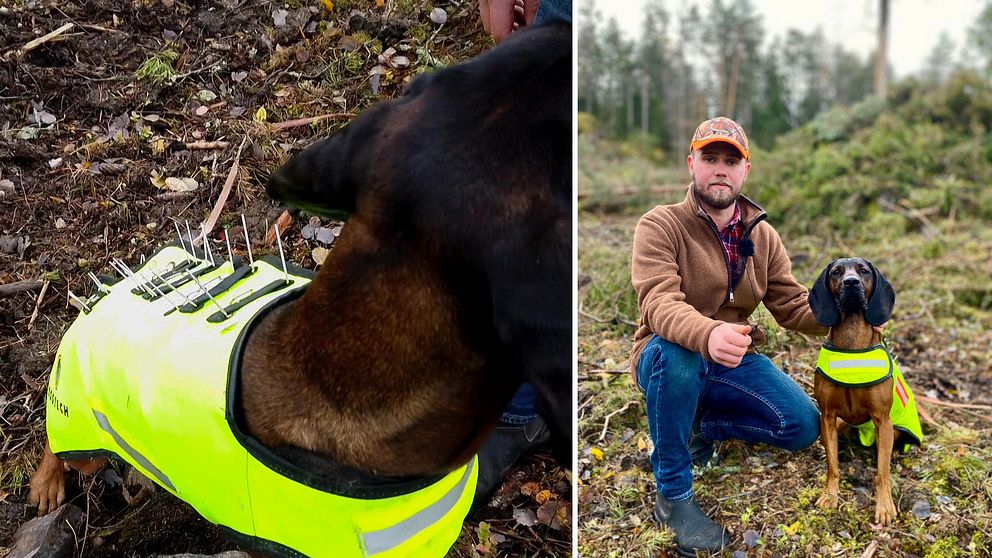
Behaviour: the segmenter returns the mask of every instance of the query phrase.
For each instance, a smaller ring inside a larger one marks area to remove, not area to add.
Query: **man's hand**
[[[752,326],[729,323],[725,323],[720,325],[712,331],[709,337],[707,346],[711,359],[715,362],[729,368],[734,368],[738,366],[751,343],[751,339],[748,335]]]
[[[485,31],[491,35],[496,43],[500,42],[518,27],[521,20],[525,26],[531,24],[536,14],[540,0],[480,0],[480,14]]]

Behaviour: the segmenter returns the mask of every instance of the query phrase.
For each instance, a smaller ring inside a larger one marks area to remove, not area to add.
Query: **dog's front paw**
[[[818,507],[826,509],[833,509],[838,506],[839,498],[837,493],[826,491],[820,497],[817,501],[816,504]]]
[[[38,516],[43,516],[61,506],[65,500],[65,478],[61,460],[54,466],[45,466],[44,462],[32,477],[29,486],[28,504],[38,506]]]
[[[884,525],[889,525],[896,517],[897,513],[891,497],[877,497],[875,512],[875,522]]]

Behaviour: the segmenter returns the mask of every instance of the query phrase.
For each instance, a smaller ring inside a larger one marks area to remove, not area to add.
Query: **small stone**
[[[67,225],[64,219],[60,217],[56,220],[55,224],[55,228],[58,229],[62,229],[66,228]]]
[[[743,551],[738,550],[733,553],[733,558],[747,558],[747,553]]]
[[[936,498],[937,504],[941,506],[945,506],[951,503],[953,499],[949,497],[944,495],[938,495]]]
[[[922,520],[929,518],[931,514],[931,507],[928,501],[924,500],[918,500],[913,504],[912,508],[912,512],[915,517]]]
[[[301,234],[303,238],[308,240],[313,238],[315,229],[312,225],[305,225],[301,230]]]
[[[447,20],[447,14],[444,9],[440,8],[434,8],[430,14],[430,18],[432,22],[439,25],[443,25]]]
[[[10,558],[25,558],[31,556],[68,557],[72,555],[75,549],[76,533],[81,531],[83,527],[84,515],[81,509],[71,504],[66,504],[57,510],[42,517],[35,518],[21,526],[14,535],[15,548],[6,556]]]
[[[743,535],[743,540],[746,547],[750,549],[755,547],[758,543],[760,539],[760,536],[758,532],[754,530],[747,530]]]

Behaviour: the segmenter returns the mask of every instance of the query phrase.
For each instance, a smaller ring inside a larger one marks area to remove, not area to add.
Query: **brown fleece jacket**
[[[793,277],[789,258],[778,233],[765,221],[766,213],[743,195],[739,199],[744,234],[742,244],[748,239],[753,242],[754,254],[746,258],[741,254],[744,270],[738,283],[730,288],[729,266],[717,228],[697,203],[690,189],[685,200],[677,204],[656,207],[643,216],[636,227],[633,246],[632,283],[638,295],[640,318],[631,355],[631,369],[636,379],[636,366],[641,352],[653,333],[712,360],[707,347],[710,333],[723,322],[746,324],[759,302],[763,302],[777,322],[785,328],[818,335],[826,334],[827,329],[817,324],[807,303],[808,290]]]

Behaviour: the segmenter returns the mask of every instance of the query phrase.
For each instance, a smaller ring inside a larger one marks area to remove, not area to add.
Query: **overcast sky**
[[[979,0],[890,0],[889,60],[898,78],[918,72],[927,56],[935,46],[942,31],[947,31],[955,46],[955,63],[960,56],[961,48],[967,39],[967,30],[982,10],[986,2]],[[762,17],[767,42],[775,36],[784,37],[787,30],[793,28],[809,33],[819,27],[831,44],[838,43],[863,58],[875,48],[878,16],[878,0],[826,0],[806,1],[784,0],[751,0]],[[641,25],[641,12],[646,0],[577,0],[576,6],[593,1],[605,21],[614,16],[629,38],[639,37]],[[710,0],[665,0],[664,5],[675,23],[676,15],[692,4],[698,4],[704,14],[710,4]]]

